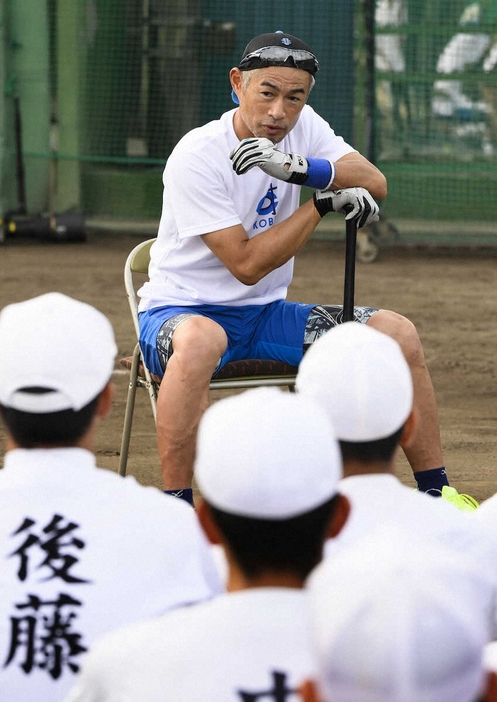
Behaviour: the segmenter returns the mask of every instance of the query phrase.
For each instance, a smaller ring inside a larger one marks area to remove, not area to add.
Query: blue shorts
[[[153,308],[139,314],[140,344],[146,365],[153,374],[162,377],[168,359],[172,353],[171,335],[179,322],[193,315],[206,316],[219,324],[227,333],[228,345],[215,372],[228,362],[246,359],[266,359],[282,361],[297,367],[303,356],[304,348],[322,333],[341,321],[342,306],[330,307],[278,300],[265,305],[231,306],[208,305],[192,306],[168,306]],[[357,321],[366,322],[377,308],[356,307],[355,316]],[[312,309],[323,310],[312,327],[306,328]],[[178,320],[171,319],[178,316]]]

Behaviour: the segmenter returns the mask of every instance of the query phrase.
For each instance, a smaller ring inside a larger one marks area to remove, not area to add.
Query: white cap
[[[111,376],[117,351],[112,327],[108,319],[94,307],[59,293],[53,292],[5,307],[0,314],[0,404],[18,410],[33,413],[46,413],[70,409],[78,411],[96,397],[104,388]],[[53,391],[41,394],[23,392],[23,388],[44,388]]]
[[[296,382],[298,391],[319,400],[326,410],[339,440],[354,442],[372,441],[388,437],[401,428],[412,410],[413,398],[413,388],[410,370],[399,345],[394,339],[364,324],[356,322],[347,322],[331,329],[310,346],[300,364]]]
[[[475,702],[484,682],[483,649],[489,638],[489,614],[492,604],[492,587],[483,574],[457,552],[438,543],[389,525],[376,530],[335,558],[323,560],[308,580],[311,608],[312,636],[317,658],[318,684],[325,702],[456,702]]]
[[[493,673],[497,673],[497,641],[494,640],[486,645],[484,652],[484,664],[486,670]]]
[[[205,500],[216,508],[236,515],[264,519],[286,519],[313,510],[336,495],[338,482],[342,476],[342,466],[339,447],[324,411],[312,399],[267,387],[248,391],[216,402],[204,414],[199,426],[195,467],[195,475],[198,486]]]

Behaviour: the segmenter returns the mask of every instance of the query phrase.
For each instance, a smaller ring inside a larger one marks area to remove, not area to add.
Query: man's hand
[[[230,157],[233,163],[233,168],[238,175],[242,175],[255,166],[259,166],[264,172],[278,179],[301,185],[307,176],[308,166],[307,159],[298,154],[291,153],[287,154],[277,149],[271,140],[264,138],[254,138],[245,139],[231,152]]]
[[[368,191],[360,187],[353,187],[335,191],[316,191],[313,195],[314,204],[318,212],[322,217],[329,212],[340,212],[346,214],[345,220],[357,218],[358,228],[371,224],[379,219],[379,207]]]

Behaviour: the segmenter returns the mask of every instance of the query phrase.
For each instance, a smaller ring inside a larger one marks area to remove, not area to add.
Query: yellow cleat
[[[478,508],[479,504],[474,498],[467,494],[459,494],[456,489],[450,486],[444,486],[442,489],[441,497],[451,503],[461,511],[472,512]]]

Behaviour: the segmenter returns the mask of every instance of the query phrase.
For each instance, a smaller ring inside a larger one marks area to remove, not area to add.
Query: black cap
[[[319,67],[318,62],[308,44],[293,35],[278,31],[278,32],[261,34],[252,39],[246,46],[238,67],[241,70],[250,70],[270,66],[296,67],[305,70],[313,75],[315,74]],[[279,47],[287,50],[287,54],[277,58],[265,58],[257,56],[249,56],[257,51],[269,47]],[[308,53],[309,57],[303,56],[298,53],[300,51]],[[296,52],[296,56],[291,55],[294,50]]]

